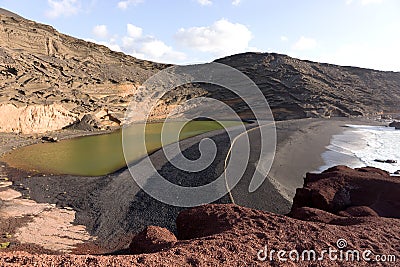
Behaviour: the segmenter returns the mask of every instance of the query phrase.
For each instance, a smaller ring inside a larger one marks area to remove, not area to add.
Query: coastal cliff
[[[126,107],[135,91],[147,78],[168,65],[141,60],[111,50],[106,47],[58,33],[53,27],[30,21],[3,10],[0,13],[0,104],[10,104],[19,109],[31,106],[46,108],[45,107],[56,103],[72,115],[65,119],[56,112],[44,116],[50,115],[60,122],[56,128],[39,129],[37,125],[28,123],[23,115],[18,119],[25,125],[24,129],[3,124],[2,131],[25,132],[23,133],[49,131],[62,128],[72,123],[69,117],[75,117],[75,121],[87,114],[105,113],[101,120],[105,126],[110,125],[110,115],[118,119],[123,118]],[[7,117],[7,112],[3,110],[2,115]]]

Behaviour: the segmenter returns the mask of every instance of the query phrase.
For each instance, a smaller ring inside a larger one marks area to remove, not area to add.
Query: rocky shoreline
[[[15,181],[11,188],[22,195],[23,200],[34,200],[41,209],[49,209],[49,215],[55,212],[67,216],[55,223],[62,227],[61,220],[75,226],[84,227],[86,234],[80,236],[87,239],[81,243],[77,242],[71,247],[66,246],[56,251],[44,249],[40,242],[35,241],[36,245],[26,243],[25,239],[15,239],[14,235],[30,223],[37,217],[33,214],[9,222],[8,228],[1,228],[12,236],[8,238],[2,238],[0,243],[11,241],[11,246],[3,251],[22,251],[49,254],[59,253],[64,251],[75,254],[86,254],[131,253],[127,248],[138,232],[146,226],[155,225],[169,228],[164,230],[156,228],[150,229],[149,235],[157,234],[159,230],[167,236],[177,235],[180,240],[179,227],[174,221],[183,209],[169,206],[156,201],[140,190],[134,182],[127,171],[121,171],[105,177],[44,176],[35,176],[27,177],[28,174],[14,173]],[[328,136],[340,130],[340,126],[349,121],[345,120],[296,120],[277,123],[278,139],[278,146],[277,157],[280,162],[287,157],[287,151],[291,151],[296,148],[310,153],[296,156],[303,158],[308,158],[318,165],[318,156],[310,157],[326,145],[325,140],[320,144],[321,148],[314,146],[314,150],[303,150],[307,145],[307,138],[316,145],[313,134],[318,138],[323,133]],[[269,193],[263,193],[263,188],[258,194],[265,195],[257,197],[266,204],[254,202],[251,207],[259,207],[263,209],[284,214],[292,210],[291,217],[302,216],[306,214],[316,217],[312,205],[294,213],[292,203],[274,199],[282,194],[281,188],[267,179],[265,183],[265,187]],[[168,162],[161,152],[150,155],[154,161],[159,164],[159,169],[165,174],[183,179],[182,174],[175,173],[165,166]],[[181,141],[181,147],[189,157],[196,154],[196,144],[208,134]],[[279,173],[292,176],[297,175],[300,180],[304,172],[293,169],[293,173],[282,172],[279,168],[289,170],[284,166],[277,165],[272,168],[272,178],[280,182]],[[215,177],[222,166],[217,163],[223,161],[224,153],[221,153],[221,157],[212,168],[216,172],[200,173],[195,180]],[[224,135],[210,134],[213,139],[223,147],[228,148]],[[60,135],[54,134],[48,135],[61,139],[81,134],[75,130],[68,134]],[[20,145],[32,142],[31,138],[24,139],[20,136]],[[376,121],[353,121],[350,123],[376,124]],[[50,244],[57,241],[57,231],[54,236],[46,241]],[[230,203],[230,199],[226,196],[218,203]],[[301,187],[301,182],[294,180],[293,188]],[[246,204],[239,201],[240,190],[234,195],[239,204]],[[141,232],[138,240],[142,240],[149,234]],[[303,162],[304,171],[311,167]],[[355,207],[355,211],[364,212],[363,208]],[[86,134],[99,134],[100,132],[86,132]],[[34,142],[41,142],[41,138],[35,138]],[[7,135],[11,139],[17,135]],[[178,184],[180,180],[170,180]],[[325,125],[336,126],[331,129]],[[43,205],[56,204],[53,206],[43,206]],[[3,168],[3,172],[10,170]],[[270,191],[271,186],[276,189]],[[64,232],[64,236],[71,235]],[[327,133],[321,132],[324,128]],[[135,252],[143,249],[134,249]],[[295,199],[295,204],[300,202]]]

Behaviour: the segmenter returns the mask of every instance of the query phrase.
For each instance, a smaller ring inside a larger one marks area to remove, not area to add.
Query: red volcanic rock
[[[400,179],[397,177],[392,177],[385,171],[370,167],[356,169],[352,169],[344,166],[338,166],[329,169],[320,174],[308,173],[305,178],[303,188],[297,189],[292,208],[291,214],[295,214],[296,209],[303,207],[315,208],[339,215],[361,216],[365,213],[365,216],[374,216],[378,215],[382,217],[400,218],[400,203],[399,199],[400,189]],[[364,207],[351,209],[350,207]]]
[[[306,207],[302,207],[294,210],[290,213],[290,216],[300,220],[318,222],[328,224],[345,226],[354,225],[360,224],[369,222],[367,218],[359,218],[362,217],[378,217],[375,212],[367,207],[352,207],[345,211],[339,212],[339,216],[328,212],[313,208]]]
[[[376,255],[393,255],[397,262],[374,262],[372,266],[398,266],[400,255],[400,223],[395,209],[399,204],[399,183],[398,178],[391,177],[386,173],[372,168],[352,169],[341,166],[326,171],[320,175],[308,173],[303,190],[298,190],[290,217],[247,208],[231,204],[224,205],[210,204],[186,210],[179,214],[177,221],[178,241],[168,230],[158,227],[149,227],[135,237],[130,247],[132,253],[144,253],[139,255],[109,256],[47,255],[32,255],[25,253],[0,253],[0,266],[53,266],[57,265],[74,266],[247,266],[371,266],[371,262],[366,261],[362,258],[358,261],[331,260],[323,251],[331,249],[338,251],[338,240],[341,239],[341,251],[356,251],[361,254],[368,250],[372,251],[368,258],[375,259]],[[288,251],[295,251],[301,254],[312,249],[321,260],[293,260],[289,258]],[[286,252],[280,259],[277,252],[281,250]],[[319,204],[316,200],[323,201]]]
[[[336,220],[340,218],[339,216],[325,211],[313,208],[307,207],[301,207],[296,209],[291,213],[291,217],[301,220],[308,221],[320,222],[329,224],[330,223],[334,220]]]
[[[148,226],[141,232],[134,237],[129,247],[131,252],[134,254],[149,253],[160,251],[164,249],[169,248],[177,241],[175,235],[165,228],[160,227],[156,226]]]
[[[282,250],[288,251],[295,250],[301,253],[305,250],[314,250],[319,253],[330,248],[337,249],[337,241],[344,238],[347,242],[346,249],[360,251],[371,250],[374,255],[394,255],[398,259],[400,255],[400,220],[391,218],[375,217],[363,217],[355,218],[332,215],[329,224],[319,222],[305,221],[261,211],[233,205],[215,205],[201,206],[182,212],[179,218],[178,232],[187,237],[194,236],[198,237],[185,240],[179,240],[171,247],[162,251],[148,254],[117,256],[42,255],[33,255],[15,252],[6,254],[0,252],[0,266],[19,266],[23,264],[27,266],[56,266],[60,265],[69,266],[233,266],[371,266],[369,262],[363,261],[346,263],[342,261],[332,261],[326,256],[320,261],[296,261],[288,260],[286,255],[286,262],[280,261],[277,255],[277,251]],[[395,262],[375,263],[373,266],[396,266]],[[264,259],[266,247],[269,255],[273,249],[272,260],[268,257]],[[190,222],[190,232],[186,229],[179,229],[188,225],[182,222]],[[204,223],[216,231],[205,231]],[[150,227],[157,234],[165,231]],[[329,215],[321,211],[321,214]],[[196,221],[201,217],[202,221]]]
[[[353,206],[348,208],[344,211],[339,212],[339,215],[346,216],[351,217],[349,216],[358,217],[363,217],[368,216],[377,217],[379,216],[374,210],[369,207],[363,206]]]
[[[221,206],[217,212],[204,207],[202,208],[184,210],[179,214],[176,222],[178,231],[178,239],[190,239],[213,235],[221,233],[231,228],[236,223],[240,216],[240,207]]]

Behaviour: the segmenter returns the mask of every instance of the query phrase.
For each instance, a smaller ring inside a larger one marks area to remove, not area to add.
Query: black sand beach
[[[92,244],[91,249],[98,253],[113,252],[123,249],[133,234],[138,232],[148,225],[155,225],[162,226],[174,231],[175,227],[175,218],[183,208],[171,206],[154,199],[138,187],[126,168],[118,172],[102,177],[82,177],[66,175],[60,176],[51,176],[13,177],[13,172],[6,173],[10,179],[18,180],[17,185],[11,188],[21,192],[35,202],[54,204],[60,208],[66,207],[76,212],[73,224],[85,226],[86,231],[93,238],[83,242]],[[237,204],[281,214],[288,213],[292,204],[292,199],[297,188],[302,186],[305,173],[314,170],[324,164],[320,156],[329,142],[332,135],[340,133],[346,124],[377,124],[377,121],[340,118],[336,119],[307,119],[276,122],[277,142],[277,149],[273,165],[267,179],[259,189],[252,193],[248,192],[249,181],[254,170],[254,164],[249,164],[244,177],[232,191],[230,196],[226,195],[214,203],[228,203],[233,202]],[[161,149],[149,156],[159,173],[173,183],[185,186],[197,186],[209,183],[221,174],[224,168],[224,163],[230,144],[227,135],[222,131],[204,134],[181,141],[180,145],[184,155],[190,159],[199,157],[198,144],[202,138],[208,137],[214,140],[218,148],[218,154],[211,166],[198,173],[190,173],[178,170],[168,162]],[[14,135],[4,135],[10,147],[32,142],[32,138],[26,138],[22,136],[17,140]],[[252,140],[257,147],[257,129],[249,132]],[[65,138],[72,134],[64,134]],[[249,128],[256,127],[249,124]]]

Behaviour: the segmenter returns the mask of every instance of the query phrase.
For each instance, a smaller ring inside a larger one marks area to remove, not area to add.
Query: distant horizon
[[[261,53],[276,53],[302,60],[347,67],[355,67],[383,71],[400,72],[400,31],[397,27],[400,23],[396,10],[400,10],[400,2],[393,0],[344,0],[326,3],[311,0],[306,2],[247,0],[191,0],[176,2],[172,1],[142,0],[109,1],[89,0],[38,0],[34,5],[26,0],[17,1],[0,0],[0,7],[28,19],[51,26],[61,33],[87,41],[106,46],[112,50],[140,59],[169,64],[185,65],[211,62],[218,59],[248,52]]]

